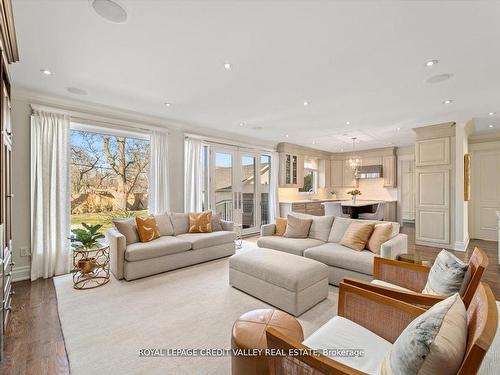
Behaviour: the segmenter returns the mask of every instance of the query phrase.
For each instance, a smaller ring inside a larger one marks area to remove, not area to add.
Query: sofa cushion
[[[307,238],[309,234],[310,228],[312,223],[312,219],[299,218],[292,215],[287,215],[287,224],[285,232],[283,237],[294,238]]]
[[[287,225],[287,219],[285,218],[276,218],[275,228],[275,232],[274,235],[277,236],[283,237],[285,233]]]
[[[257,240],[257,245],[262,248],[268,248],[285,252],[296,255],[302,256],[305,250],[310,248],[324,244],[324,242],[317,240],[309,238],[302,239],[281,237],[277,236],[263,236]]]
[[[447,250],[443,249],[436,258],[429,272],[427,282],[422,292],[426,294],[440,295],[444,295],[448,296],[461,291],[468,269],[468,264],[463,262]]]
[[[359,272],[369,275],[373,275],[373,259],[376,255],[370,251],[366,250],[360,251],[353,250],[337,243],[325,243],[325,244],[309,249],[303,252],[305,257],[317,260],[330,266],[336,267]]]
[[[237,253],[229,259],[230,268],[254,277],[293,292],[300,291],[319,282],[328,278],[328,267],[318,262],[298,256],[270,249],[254,249],[249,251]]]
[[[212,233],[212,222],[211,224],[212,216],[212,211],[205,211],[203,212],[189,213],[189,233]]]
[[[132,244],[139,242],[139,236],[136,225],[135,218],[120,218],[112,219],[112,222],[115,228],[125,237],[127,245]]]
[[[310,228],[308,237],[313,239],[320,240],[324,242],[328,241],[329,236],[334,218],[334,216],[319,216],[297,213],[295,212],[290,215],[303,219],[311,219],[312,223]]]
[[[374,230],[367,243],[366,248],[376,254],[380,254],[380,249],[382,244],[391,239],[392,229],[392,223],[388,223],[384,224],[376,224]]]
[[[176,236],[180,234],[187,233],[189,229],[189,214],[187,213],[170,213],[170,218],[173,226],[174,234]]]
[[[205,248],[209,247],[228,243],[234,241],[237,237],[235,232],[227,231],[216,231],[218,232],[204,233],[186,233],[178,235],[177,238],[181,239],[190,243],[193,250]]]
[[[338,362],[368,374],[379,374],[385,355],[391,350],[392,344],[379,336],[358,324],[340,316],[335,316],[317,330],[302,343],[312,349],[318,350],[325,349],[362,349],[364,352],[364,356],[335,356],[331,358]]]
[[[339,244],[346,246],[350,248],[358,251],[362,251],[365,247],[374,229],[374,224],[364,223],[353,221],[349,226],[343,236]]]
[[[160,236],[171,236],[175,233],[174,232],[170,217],[167,213],[162,214],[154,215],[160,234]]]
[[[141,242],[147,242],[151,241],[160,237],[160,233],[155,219],[152,215],[148,217],[136,217],[136,222],[137,230]]]
[[[169,255],[186,251],[191,249],[191,243],[172,236],[163,236],[149,242],[138,242],[127,246],[125,253],[125,259],[130,262],[138,261],[148,259]]]
[[[467,312],[459,294],[455,293],[454,295],[436,304],[415,319],[407,326],[396,340],[384,360],[381,371],[382,375],[403,374],[418,374],[425,375],[436,374],[449,375],[456,374],[461,366],[467,343]]]
[[[349,226],[352,221],[362,222],[363,223],[379,224],[383,224],[392,223],[392,231],[391,238],[399,234],[400,228],[400,224],[396,222],[391,222],[372,220],[357,220],[348,218],[336,217],[334,221],[329,235],[328,242],[340,242],[345,232]]]

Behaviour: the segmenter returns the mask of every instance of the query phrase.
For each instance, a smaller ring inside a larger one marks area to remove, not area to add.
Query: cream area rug
[[[106,285],[95,289],[79,291],[73,289],[71,274],[54,278],[60,318],[72,375],[106,374],[230,374],[230,357],[139,357],[140,349],[175,349],[230,348],[231,329],[234,322],[241,314],[250,310],[271,307],[267,304],[228,285],[228,258],[222,259],[129,282],[113,279]],[[328,298],[299,317],[306,337],[335,315],[337,308],[338,289],[331,285]],[[257,246],[253,243],[244,240],[243,249],[238,251],[247,251]]]

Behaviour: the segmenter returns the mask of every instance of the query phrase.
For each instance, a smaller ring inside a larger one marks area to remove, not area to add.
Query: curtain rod
[[[148,124],[138,121],[125,120],[103,115],[93,114],[65,109],[63,108],[53,107],[35,104],[31,104],[32,111],[43,111],[67,115],[76,122],[91,122],[97,125],[101,124],[110,127],[128,128],[130,130],[149,132],[153,131],[160,131],[169,134],[168,128]]]

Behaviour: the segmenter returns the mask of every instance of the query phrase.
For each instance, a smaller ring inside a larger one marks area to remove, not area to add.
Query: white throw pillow
[[[458,293],[451,296],[435,305],[411,322],[393,344],[391,350],[386,356],[381,367],[381,375],[407,374],[430,375],[438,374],[443,375],[449,375],[456,374],[461,365],[465,353],[467,340],[467,315],[465,307]]]
[[[443,249],[438,255],[429,273],[426,285],[422,291],[423,294],[442,295],[449,296],[458,292],[462,292],[464,281],[468,283],[466,278],[467,274],[468,264],[463,262],[447,250]]]

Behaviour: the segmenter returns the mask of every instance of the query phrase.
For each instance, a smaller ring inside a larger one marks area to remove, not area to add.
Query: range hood
[[[379,178],[383,177],[383,169],[382,165],[374,165],[370,166],[362,166],[356,171],[355,178],[358,179],[368,179]]]

